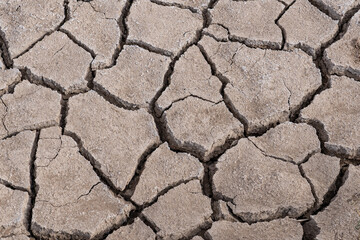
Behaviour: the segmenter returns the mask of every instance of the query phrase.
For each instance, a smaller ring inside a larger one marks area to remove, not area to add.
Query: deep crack
[[[214,222],[229,219],[239,224],[265,222],[284,218],[291,214],[296,206],[280,206],[275,213],[261,212],[270,216],[257,220],[246,220],[235,214],[231,205],[235,201],[220,190],[215,188],[214,177],[218,169],[220,157],[227,158],[226,152],[238,143],[239,138],[254,136],[261,136],[282,122],[277,121],[249,132],[249,122],[246,116],[239,112],[226,92],[231,83],[228,78],[218,71],[217,67],[200,42],[204,35],[209,36],[219,42],[240,43],[250,48],[269,49],[276,51],[292,51],[286,48],[288,44],[286,29],[280,25],[279,21],[296,0],[288,4],[282,0],[276,0],[283,5],[283,9],[274,22],[280,28],[282,36],[281,43],[243,38],[232,35],[228,26],[216,24],[224,29],[226,37],[216,37],[205,30],[212,23],[212,16],[209,10],[215,7],[219,0],[209,0],[207,7],[192,7],[181,3],[158,0],[150,0],[154,4],[165,6],[169,9],[184,9],[202,16],[202,27],[196,30],[195,37],[176,53],[160,48],[139,40],[128,39],[129,31],[127,20],[134,0],[127,0],[116,20],[121,33],[112,56],[112,63],[103,68],[108,69],[116,65],[120,54],[126,45],[134,45],[153,53],[171,58],[171,60],[163,77],[161,86],[151,100],[146,109],[152,116],[156,126],[156,130],[161,140],[148,147],[137,161],[136,169],[124,189],[119,189],[101,167],[101,163],[97,161],[90,151],[85,148],[83,142],[77,134],[66,130],[67,119],[70,97],[93,90],[110,104],[126,110],[135,111],[145,107],[124,100],[116,96],[103,86],[94,81],[97,72],[89,66],[85,74],[86,86],[69,91],[55,80],[36,75],[27,66],[21,69],[21,79],[48,88],[61,94],[60,121],[55,124],[33,124],[17,132],[9,132],[5,123],[8,107],[0,96],[1,102],[5,110],[1,120],[3,130],[7,132],[1,140],[6,140],[26,130],[36,131],[30,158],[30,190],[0,178],[0,184],[12,190],[18,190],[29,194],[29,201],[26,210],[26,229],[34,240],[58,237],[66,239],[89,239],[91,234],[78,230],[72,233],[46,229],[33,221],[33,212],[39,187],[36,181],[36,162],[39,140],[42,129],[57,125],[61,130],[62,134],[71,137],[76,143],[78,152],[89,162],[100,181],[91,187],[88,192],[78,197],[88,196],[97,184],[105,184],[113,195],[120,197],[135,207],[122,222],[107,224],[104,231],[99,232],[91,239],[105,239],[120,228],[133,224],[136,219],[140,219],[151,230],[158,240],[165,229],[158,228],[161,224],[144,215],[143,211],[156,203],[171,190],[195,180],[200,180],[201,194],[211,199],[211,220],[205,220],[187,231],[180,239],[184,240],[199,236],[207,240],[213,238],[207,232]],[[308,182],[315,203],[298,217],[290,219],[301,222],[303,229],[303,240],[314,239],[322,231],[311,217],[323,212],[334,200],[347,179],[349,164],[360,165],[358,161],[350,157],[342,147],[328,147],[329,136],[325,125],[319,119],[304,119],[300,116],[302,110],[313,104],[315,97],[331,87],[331,76],[346,76],[359,81],[354,69],[332,70],[331,61],[325,54],[325,50],[344,36],[354,15],[360,10],[360,4],[347,11],[343,17],[321,0],[307,0],[317,9],[334,20],[339,20],[337,32],[316,50],[303,43],[294,46],[311,56],[316,67],[320,71],[322,84],[316,90],[307,92],[299,105],[293,108],[290,107],[290,98],[294,93],[285,85],[289,92],[288,102],[290,115],[287,120],[294,123],[305,122],[315,128],[320,142],[321,153],[341,158],[341,168],[336,178],[323,197],[317,195],[312,179],[307,176],[302,164],[306,163],[316,152],[311,152],[299,163],[268,154],[248,138],[264,156],[296,165],[301,176]],[[165,116],[171,108],[191,97],[214,104],[224,103],[227,109],[244,127],[244,136],[232,137],[227,136],[221,146],[214,148],[208,159],[203,158],[207,149],[191,140],[182,142],[174,136]],[[146,167],[146,163],[153,152],[163,143],[168,143],[170,150],[179,153],[187,153],[199,159],[205,171],[202,179],[195,177],[173,182],[162,189],[151,199],[140,205],[131,199]],[[192,93],[172,101],[170,105],[164,109],[157,106],[157,101],[171,84],[177,62],[193,45],[198,48],[211,70],[211,74],[223,83],[219,92],[223,100],[215,102]],[[63,5],[64,9],[64,18],[59,25],[45,33],[17,56],[10,56],[8,38],[0,27],[0,51],[6,69],[13,69],[13,60],[22,56],[30,51],[47,36],[57,31],[64,33],[71,41],[91,55],[94,61],[97,53],[76,38],[73,34],[61,27],[70,19],[69,1],[65,0]],[[219,201],[227,202],[227,217],[223,217]],[[6,93],[14,94],[15,84],[7,86]],[[90,3],[93,0],[76,0]],[[63,50],[63,45],[54,55]],[[22,119],[13,120],[21,124]],[[132,149],[137,146],[127,146]]]
[[[138,163],[135,173],[131,179],[122,192],[123,192],[123,196],[127,197],[125,198],[126,200],[131,199],[132,196],[140,179],[141,175],[145,169],[145,165],[148,159],[154,151],[158,149],[161,144],[160,142],[159,144],[155,144],[142,154]]]
[[[34,141],[32,150],[30,158],[30,167],[29,165],[30,171],[30,198],[26,215],[27,223],[26,222],[28,232],[29,232],[31,237],[35,237],[32,230],[32,223],[33,211],[35,204],[37,194],[38,190],[38,186],[36,182],[36,166],[35,166],[37,147],[38,149],[38,143],[40,138],[40,134],[41,130],[36,130],[36,135]]]

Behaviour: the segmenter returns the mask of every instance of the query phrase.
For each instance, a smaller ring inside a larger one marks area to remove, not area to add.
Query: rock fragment
[[[137,46],[131,46],[125,45],[117,60],[117,64],[111,68],[98,71],[94,80],[95,84],[95,88],[103,88],[111,94],[115,96],[126,106],[130,106],[133,104],[144,107],[148,106],[150,102],[163,85],[164,77],[170,62],[170,58],[151,52]]]
[[[39,187],[33,211],[32,224],[33,231],[36,236],[47,239],[69,238],[70,234],[82,239],[88,239],[95,236],[104,234],[113,224],[122,224],[126,219],[130,211],[133,207],[122,199],[116,196],[102,183],[93,170],[92,166],[84,157],[80,155],[76,142],[71,138],[67,136],[61,136],[61,147],[57,156],[50,162],[48,166],[36,168],[36,181]]]
[[[309,184],[300,174],[298,167],[293,164],[266,156],[247,139],[240,139],[236,146],[228,150],[219,158],[219,162],[216,166],[218,170],[214,173],[213,182],[214,195],[218,198],[229,201],[228,204],[232,209],[234,214],[238,216],[245,221],[250,223],[265,220],[273,219],[286,216],[293,217],[299,217],[313,205],[314,201]]]
[[[73,0],[70,3],[70,20],[65,23],[61,28],[69,32],[79,41],[94,52],[96,56],[92,64],[92,69],[98,69],[106,67],[112,64],[114,52],[119,46],[121,35],[119,26],[117,22],[121,14],[121,10],[125,6],[126,0],[111,0],[107,1],[101,0],[96,0],[88,2],[81,2]]]
[[[262,131],[279,122],[283,122],[288,119],[290,114],[298,110],[302,103],[320,87],[322,82],[320,72],[316,67],[311,58],[302,51],[297,49],[289,52],[257,49],[249,48],[242,44],[234,42],[218,42],[209,37],[205,36],[199,43],[207,53],[209,57],[214,63],[218,71],[230,81],[225,88],[225,101],[232,105],[236,114],[247,124],[247,132],[252,133]]]
[[[61,96],[56,92],[44,87],[31,84],[27,81],[23,81],[16,86],[13,94],[6,94],[1,97],[0,106],[0,118],[3,124],[0,124],[0,139],[8,135],[23,131],[28,130],[55,125],[58,125],[60,120],[60,111],[61,107],[60,104]]]
[[[0,140],[0,182],[3,180],[17,187],[20,187],[30,191],[30,169],[31,153],[33,148],[33,144],[35,139],[35,132],[29,131],[25,131],[4,140]]]
[[[358,11],[352,18],[350,21],[349,26],[344,36],[340,40],[336,42],[326,49],[324,57],[326,61],[331,73],[343,75],[345,74],[353,77],[358,80],[360,80],[360,11]]]
[[[145,168],[136,187],[135,191],[132,197],[133,200],[140,205],[146,202],[149,202],[156,197],[159,193],[167,188],[179,183],[195,179],[201,180],[203,176],[203,166],[197,159],[190,155],[185,153],[176,153],[170,150],[167,144],[164,143],[150,155],[145,164]]]
[[[200,51],[196,46],[192,46],[185,52],[175,64],[173,73],[171,77],[170,84],[157,101],[158,107],[162,110],[166,109],[174,102],[189,96],[196,96],[214,103],[221,101],[222,97],[220,91],[222,84],[220,80],[214,76],[212,76],[211,69]]]
[[[190,235],[199,228],[211,222],[211,218],[210,217],[212,213],[210,199],[202,194],[201,186],[199,180],[194,180],[184,184],[182,184],[175,188],[170,190],[163,196],[159,197],[158,201],[143,211],[144,215],[152,222],[154,222],[156,226],[160,228],[158,235],[166,239],[178,239]]]
[[[155,240],[156,236],[152,229],[146,225],[139,219],[138,218],[130,225],[129,225],[122,227],[111,234],[105,239],[108,240],[120,240],[118,239],[125,240],[133,240],[137,239],[150,240]]]
[[[239,138],[243,135],[243,126],[228,110],[223,102],[216,104],[194,97],[189,97],[181,101],[174,103],[170,109],[165,112],[166,116],[167,129],[166,130],[169,137],[170,135],[170,146],[177,149],[190,151],[206,162],[223,150],[224,146],[228,145],[233,141]],[[191,112],[193,114],[187,114]]]
[[[212,18],[212,24],[224,26],[229,30],[231,36],[247,42],[259,47],[271,46],[273,48],[281,48],[282,36],[281,30],[275,23],[275,21],[278,17],[284,8],[284,5],[277,1],[268,0],[240,1],[224,0],[218,2],[213,9],[210,10]]]
[[[50,0],[46,1],[40,0],[28,1],[16,0],[0,1],[0,15],[2,16],[0,20],[0,26],[1,30],[4,34],[9,47],[10,58],[14,58],[29,48],[46,34],[56,29],[61,23],[65,17],[64,12],[64,0]]]
[[[6,93],[8,93],[10,88],[14,86],[21,81],[21,74],[19,70],[18,69],[14,69],[2,70],[0,65],[0,96],[1,96]]]
[[[224,221],[220,221],[213,223],[212,227],[205,234],[209,239],[216,240],[252,240],[257,239],[276,240],[280,239],[293,240],[302,240],[303,232],[301,224],[295,220],[288,218],[284,218],[267,222],[263,222],[255,223],[250,225],[246,223],[232,222]]]
[[[350,165],[349,170],[348,177],[344,185],[339,190],[336,196],[327,208],[311,218],[315,220],[320,232],[316,237],[318,239],[357,239],[359,238],[360,214],[359,216],[360,208],[359,184],[360,178],[360,171],[358,165],[357,167]]]
[[[76,92],[87,89],[86,85],[87,83],[86,79],[89,72],[89,68],[92,58],[90,54],[71,40],[63,32],[55,32],[49,36],[47,36],[26,53],[14,61],[14,65],[20,68],[25,68],[30,70],[33,81],[44,82],[52,87],[65,93],[66,94]]]
[[[310,105],[301,111],[300,119],[303,121],[316,123],[320,129],[325,141],[324,146],[330,153],[340,155],[345,155],[349,158],[354,159],[360,159],[360,132],[357,130],[360,129],[360,122],[356,120],[360,118],[360,101],[359,97],[360,87],[360,83],[346,77],[340,77],[332,76],[331,88],[324,91],[320,94],[316,96]]]
[[[288,48],[299,47],[303,48],[309,53],[314,55],[317,50],[334,36],[338,28],[338,21],[332,19],[314,6],[307,0],[298,0],[291,6],[279,20],[279,24],[285,29],[286,33],[286,44]]]
[[[127,23],[129,30],[129,34],[128,39],[139,41],[152,45],[154,47],[169,51],[175,55],[188,44],[197,36],[197,32],[202,28],[203,22],[201,14],[197,13],[193,13],[189,10],[175,7],[163,6],[153,3],[147,0],[137,0],[133,3]]]
[[[305,124],[296,124],[289,122],[281,124],[265,133],[265,134],[259,137],[250,137],[249,140],[253,142],[264,154],[287,161],[298,164],[305,160],[310,155],[321,151],[320,146],[320,142],[317,136],[315,129],[309,125]]]
[[[132,111],[119,108],[111,104],[106,101],[94,91],[72,97],[69,101],[69,109],[65,132],[75,133],[81,140],[84,148],[94,157],[97,162],[98,166],[117,188],[123,190],[129,182],[134,174],[142,154],[160,143],[160,141],[155,124],[151,115],[143,109]]]
[[[335,182],[340,170],[340,159],[322,154],[318,153],[313,156],[305,163],[301,165],[307,179],[308,177],[314,188],[315,193],[318,198],[318,207],[322,204],[325,199],[324,198],[327,192],[333,190]]]
[[[0,239],[16,235],[27,234],[26,227],[26,210],[28,206],[29,197],[28,193],[21,191],[17,190],[13,190],[4,186],[4,185],[0,184],[0,235]]]

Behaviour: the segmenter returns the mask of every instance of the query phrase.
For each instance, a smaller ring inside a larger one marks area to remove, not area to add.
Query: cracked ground
[[[81,0],[0,0],[0,240],[68,239],[145,240],[153,239],[217,240],[360,240],[360,0]]]

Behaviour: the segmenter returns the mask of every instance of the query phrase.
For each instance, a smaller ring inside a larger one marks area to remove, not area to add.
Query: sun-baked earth
[[[73,240],[307,240],[359,240],[360,234],[360,0],[0,0],[0,240],[39,240],[44,239]]]

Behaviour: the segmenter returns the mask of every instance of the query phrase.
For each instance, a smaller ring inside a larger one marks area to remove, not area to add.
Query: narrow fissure
[[[66,22],[70,19],[70,10],[68,4],[69,6],[69,2],[68,0],[64,0],[64,5],[63,3],[64,9],[64,18],[60,24],[52,30],[46,33],[29,46],[29,47],[19,54],[13,57],[13,59],[15,59],[20,57],[31,50],[35,45],[41,41],[47,36],[51,35],[54,32],[59,30],[65,23]]]
[[[349,165],[345,163],[342,163],[342,165],[338,175],[335,181],[334,182],[330,187],[328,191],[324,196],[324,200],[321,204],[316,206],[310,211],[306,214],[300,217],[299,219],[303,219],[306,220],[301,222],[304,232],[302,240],[312,240],[316,239],[316,236],[320,233],[320,229],[317,225],[315,221],[311,218],[311,215],[315,215],[325,210],[330,204],[337,195],[338,192],[341,187],[345,182],[347,178],[348,174],[348,169]]]
[[[155,223],[147,218],[142,214],[140,214],[139,217],[144,223],[146,225],[151,228],[154,233],[157,234],[160,230],[161,229],[157,226],[156,225]]]
[[[141,175],[145,169],[145,166],[148,159],[151,155],[161,144],[162,143],[158,144],[155,144],[148,149],[148,150],[144,152],[140,158],[139,162],[135,171],[135,173],[128,184],[126,186],[122,192],[123,192],[123,196],[124,196],[126,200],[131,199],[132,196],[135,191],[137,185],[140,179]]]
[[[69,98],[63,95],[61,97],[61,103],[60,101],[61,106],[60,119],[60,126],[62,134],[64,134],[66,123],[66,119],[68,112],[69,109],[68,104]]]
[[[304,213],[299,219],[307,219],[309,218],[311,214],[318,205],[319,203],[319,199],[316,193],[315,188],[313,184],[309,178],[307,177],[305,172],[301,164],[300,166],[299,164],[298,168],[301,175],[308,183],[311,189],[311,192],[313,196],[315,201],[314,202],[313,206]]]
[[[310,105],[313,101],[316,95],[320,94],[325,90],[331,87],[330,74],[324,59],[324,51],[328,48],[334,43],[341,39],[347,31],[349,23],[351,19],[360,8],[360,5],[346,12],[343,18],[339,21],[338,25],[338,29],[333,38],[332,38],[320,47],[316,52],[313,61],[316,66],[320,71],[322,79],[322,85],[310,96],[302,103],[298,110],[293,113],[290,117],[290,121],[296,121],[299,117],[301,110],[305,108]]]
[[[5,113],[2,117],[1,119],[2,123],[3,126],[7,134],[8,137],[9,133],[9,129],[8,131],[6,124],[5,123],[5,121],[8,111],[8,107],[2,98],[0,96],[0,100],[3,105],[4,105],[5,109]]]
[[[111,104],[116,106],[117,107],[127,110],[135,111],[139,109],[141,107],[136,104],[128,102],[116,96],[111,93],[101,85],[96,82],[92,82],[93,90]]]
[[[170,51],[155,47],[148,43],[144,42],[140,40],[127,39],[126,41],[126,45],[132,45],[137,46],[141,48],[145,49],[150,52],[154,53],[168,57],[173,57],[173,53],[171,52]]]
[[[131,7],[134,1],[135,0],[127,0],[126,4],[125,5],[122,10],[121,14],[118,20],[117,21],[120,31],[121,34],[119,42],[119,46],[116,48],[112,57],[112,63],[110,66],[104,67],[106,68],[110,68],[116,65],[117,61],[118,58],[123,48],[126,43],[129,33],[128,27],[126,22],[128,17],[129,16]]]
[[[193,13],[198,13],[198,10],[192,7],[183,5],[178,3],[173,3],[163,2],[160,0],[150,0],[152,3],[163,6],[176,7],[181,9],[185,9],[191,11]]]
[[[149,207],[153,205],[157,202],[159,198],[163,196],[171,190],[181,185],[182,184],[186,184],[191,181],[199,179],[197,177],[193,177],[188,179],[179,181],[168,186],[163,189],[157,193],[157,195],[152,199],[148,202],[146,202],[140,206],[139,206],[138,210],[141,211],[144,209]]]
[[[248,122],[246,118],[238,112],[232,103],[229,97],[226,95],[225,90],[227,84],[229,84],[230,80],[228,79],[220,73],[217,69],[215,64],[207,53],[205,49],[201,44],[197,44],[198,47],[204,58],[209,65],[211,69],[212,75],[216,77],[222,82],[222,86],[220,90],[220,94],[221,94],[226,107],[232,114],[235,118],[239,120],[244,127],[244,136],[247,137],[248,135]]]
[[[0,27],[0,43],[1,57],[3,61],[6,68],[9,69],[13,68],[13,61],[11,58],[8,44],[6,40],[6,38],[4,32],[3,32]]]
[[[36,156],[40,134],[41,130],[36,130],[36,134],[33,145],[30,157],[30,195],[29,193],[30,198],[27,210],[26,217],[27,221],[26,223],[28,232],[29,232],[31,237],[37,239],[34,235],[32,229],[32,223],[33,211],[35,204],[38,188],[38,186],[36,182],[36,165],[35,167]]]
[[[115,187],[115,186],[112,182],[100,169],[100,163],[98,163],[94,157],[83,147],[83,144],[80,138],[76,134],[69,131],[65,130],[63,134],[70,137],[77,143],[79,151],[79,152],[85,159],[89,161],[92,166],[94,171],[97,175],[101,181],[103,183],[108,186],[111,191],[116,195],[121,195],[121,191]]]
[[[319,208],[315,210],[312,214],[313,215],[315,215],[322,211],[326,209],[337,195],[337,194],[339,190],[344,184],[348,176],[348,171],[349,165],[347,164],[342,164],[338,175],[335,181],[329,189],[327,193],[324,195],[324,199],[322,203],[319,207]]]
[[[297,0],[294,0],[288,5],[281,1],[278,1],[285,5],[285,7],[279,15],[275,20],[275,24],[279,27],[282,33],[282,41],[281,45],[280,50],[283,50],[285,46],[286,42],[286,31],[284,27],[279,23],[279,21],[281,18],[286,12],[296,1]]]
[[[191,240],[196,236],[202,236],[204,235],[206,231],[210,229],[212,225],[212,221],[204,221],[204,222],[199,225],[199,226],[194,229],[190,230],[190,232],[183,237],[179,238],[179,240]]]
[[[260,151],[263,156],[277,160],[287,163],[290,163],[294,165],[298,165],[297,164],[295,161],[291,160],[287,160],[283,158],[272,155],[267,154],[266,151],[265,151],[259,147],[256,143],[249,138],[247,138],[249,142],[251,142],[253,145],[254,146]]]
[[[12,183],[0,178],[0,184],[12,190],[16,190],[25,192],[29,193],[29,192],[26,188],[19,186],[17,186]]]
[[[113,55],[113,65],[115,65],[118,57],[125,44],[135,45],[156,53],[171,57],[172,60],[164,77],[163,85],[151,101],[149,110],[155,121],[159,135],[162,141],[171,143],[171,137],[166,129],[167,124],[161,116],[156,115],[157,110],[156,101],[170,84],[175,64],[186,51],[193,45],[197,45],[211,68],[212,74],[217,77],[223,84],[220,92],[228,109],[244,126],[244,137],[261,135],[274,126],[270,126],[265,129],[260,129],[253,133],[248,132],[249,124],[246,118],[237,111],[229,98],[225,93],[226,85],[230,82],[227,78],[217,71],[216,67],[202,46],[198,44],[203,35],[202,30],[211,24],[211,17],[208,10],[215,6],[218,0],[210,1],[208,7],[202,11],[204,28],[198,31],[196,37],[175,56],[166,50],[158,49],[148,44],[139,41],[127,40],[128,34],[128,27],[126,22],[133,0],[128,0],[118,21],[121,32],[119,47]],[[122,226],[130,224],[138,217],[157,234],[160,229],[142,214],[142,210],[157,202],[159,198],[175,187],[193,180],[194,178],[176,183],[162,190],[153,200],[141,206],[136,205],[131,199],[146,164],[147,159],[161,144],[156,144],[143,153],[139,161],[136,171],[128,185],[121,191],[115,187],[111,180],[100,170],[99,164],[94,158],[83,146],[81,139],[74,133],[65,130],[68,107],[68,102],[70,95],[65,95],[63,90],[50,80],[41,78],[41,80],[31,81],[62,93],[60,126],[63,134],[69,136],[75,140],[78,146],[80,154],[90,162],[101,181],[109,187],[114,194],[121,196],[135,205],[136,210],[132,211],[128,219],[123,223],[111,226],[101,237],[103,239]],[[339,29],[335,36],[317,51],[313,61],[321,73],[322,85],[303,102],[299,108],[290,114],[290,121],[295,122],[301,121],[300,116],[300,111],[312,103],[316,95],[331,87],[329,71],[324,60],[324,50],[343,36],[347,30],[348,24],[351,18],[360,8],[360,6],[347,12],[344,17],[339,23]],[[218,193],[214,193],[213,184],[213,177],[216,171],[216,165],[218,158],[234,145],[235,140],[230,144],[222,147],[222,151],[207,162],[202,162],[204,169],[204,176],[201,180],[202,191],[205,196],[211,198],[213,213],[212,217],[215,222],[216,211],[215,200],[233,201]],[[345,181],[348,173],[348,164],[343,164],[334,184],[325,195],[323,203],[319,207],[315,208],[319,203],[314,187],[310,180],[306,175],[301,165],[298,165],[301,176],[306,179],[310,186],[315,200],[314,207],[300,217],[308,220],[311,214],[316,214],[324,210],[336,196],[338,191]],[[35,237],[31,228],[33,209],[35,204],[38,187],[36,183],[36,169],[35,164],[37,148],[41,129],[37,129],[31,154],[30,169],[30,199],[27,211],[27,227],[31,237]],[[107,101],[116,106],[129,110],[138,110],[138,106],[118,99],[101,86],[93,82],[96,71],[89,70],[88,88],[93,89]],[[90,49],[78,41],[68,31],[59,28],[70,18],[67,0],[64,4],[65,17],[62,23],[53,31],[47,33],[16,57],[19,57],[29,51],[36,44],[48,35],[55,31],[60,31],[68,35],[71,40],[95,57],[95,53]],[[323,143],[329,139],[321,122],[311,120],[307,123],[315,127],[321,143],[322,153],[329,154]],[[9,56],[8,46],[0,31],[0,46],[6,68],[12,68],[12,61]],[[286,31],[278,22],[282,16],[296,0],[288,5],[282,1],[278,0],[286,6],[275,22],[281,30],[283,36],[280,50],[283,50],[286,43]],[[197,229],[189,236],[183,239],[189,239],[197,234],[205,239],[205,232],[211,228],[211,223],[207,223]],[[334,15],[316,0],[309,0],[314,6],[334,19]],[[193,12],[199,11],[179,4],[169,4],[156,0],[150,2],[166,6],[172,6],[187,9]],[[254,44],[246,40],[230,36],[229,41],[241,42],[254,48]],[[27,191],[4,181],[0,179],[0,183],[12,189]],[[234,214],[229,207],[230,214],[240,222],[244,222],[241,218]],[[189,148],[184,147],[175,151],[192,152]],[[279,50],[277,46],[268,43],[267,48]],[[307,161],[313,155],[309,155],[301,164]],[[304,227],[304,240],[308,234]],[[92,0],[82,0],[88,2]],[[34,79],[30,75],[28,78]]]
[[[104,240],[110,235],[114,232],[121,228],[122,227],[127,226],[133,223],[136,218],[137,218],[139,214],[140,213],[135,210],[132,210],[129,215],[126,221],[121,224],[117,224],[113,225],[110,227],[108,229],[102,236],[97,239],[102,240]]]
[[[203,178],[201,181],[202,190],[203,194],[204,195],[214,200],[213,185],[213,177],[216,171],[217,170],[216,165],[220,156],[218,156],[212,159],[211,159],[207,162],[201,163],[203,164],[204,172]]]
[[[341,18],[341,17],[335,10],[328,6],[321,0],[308,0],[310,3],[320,11],[329,17],[333,20],[340,20]]]
[[[158,91],[150,102],[149,107],[149,113],[153,116],[160,138],[164,142],[168,142],[171,149],[174,149],[175,151],[183,151],[188,152],[186,147],[180,149],[172,147],[175,145],[170,143],[173,138],[168,136],[169,132],[167,130],[167,125],[166,121],[165,116],[158,117],[158,115],[163,115],[159,113],[162,111],[157,107],[156,102],[162,94],[167,88],[171,82],[171,77],[174,71],[175,64],[186,51],[191,47],[198,44],[202,37],[202,33],[203,29],[209,25],[211,21],[210,16],[208,13],[208,8],[212,2],[212,0],[207,7],[202,12],[203,20],[203,24],[202,28],[196,31],[196,35],[192,41],[191,41],[180,50],[177,55],[173,57],[171,62],[169,63],[168,68],[164,76],[163,80],[163,84],[159,91]],[[193,148],[193,146],[190,147]]]
[[[24,79],[28,80],[30,83],[44,87],[52,90],[58,92],[58,93],[67,97],[73,96],[82,93],[88,92],[90,90],[85,86],[81,88],[75,89],[68,91],[58,83],[51,79],[42,76],[38,76],[34,74],[26,67],[25,68],[21,68],[19,69],[22,74]]]
[[[71,32],[65,29],[61,28],[57,30],[63,33],[74,43],[78,46],[83,49],[90,54],[92,58],[95,58],[96,56],[95,51],[90,48],[77,39],[76,38]]]

